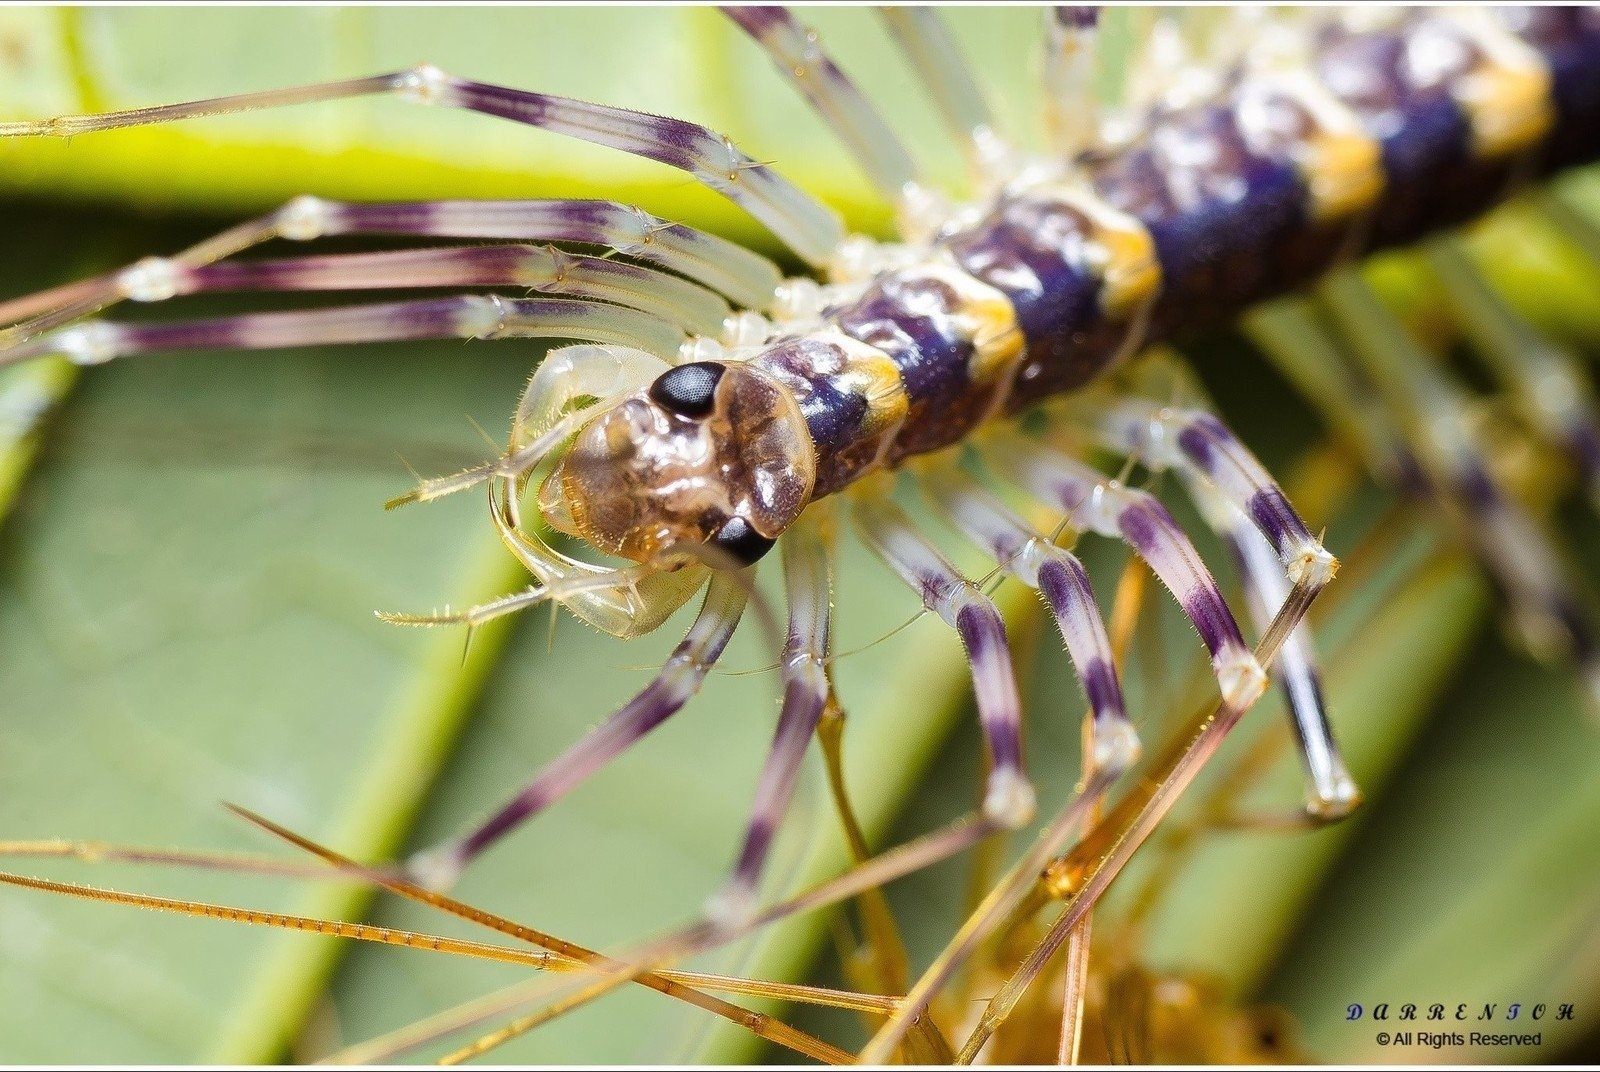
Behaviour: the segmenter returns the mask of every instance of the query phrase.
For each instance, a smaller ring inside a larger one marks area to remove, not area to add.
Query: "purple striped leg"
[[[1208,569],[1191,543],[1162,504],[1146,492],[1128,488],[1084,464],[1039,444],[1010,435],[996,440],[986,457],[1008,478],[1037,497],[1064,510],[1069,523],[1082,530],[1124,539],[1176,598],[1208,648],[1224,702],[1237,711],[1254,704],[1266,687],[1266,675],[1244,642],[1238,626]]]
[[[761,773],[742,846],[730,881],[707,903],[706,917],[718,926],[735,927],[747,922],[756,904],[756,894],[774,837],[791,801],[801,762],[827,702],[830,686],[825,666],[830,640],[830,588],[827,549],[814,524],[804,520],[785,533],[783,552],[789,621],[783,660],[783,700],[772,745]]]
[[[613,716],[548,764],[535,778],[481,825],[463,836],[412,857],[405,866],[418,881],[435,889],[448,888],[472,859],[521,824],[542,812],[683,707],[699,688],[708,672],[723,652],[738,623],[748,595],[744,579],[719,573],[713,575],[700,614],[657,677]]]
[[[1027,824],[1035,814],[1036,796],[1022,769],[1020,701],[1003,620],[993,602],[959,573],[935,547],[918,533],[910,519],[884,496],[855,495],[853,500],[854,518],[865,541],[920,598],[927,609],[936,613],[960,635],[971,663],[977,707],[990,751],[991,767],[983,804],[984,816],[991,821],[1012,828]]]
[[[1431,242],[1427,248],[1432,269],[1444,285],[1444,295],[1456,320],[1472,341],[1474,349],[1502,383],[1516,395],[1531,425],[1573,459],[1593,507],[1600,511],[1600,412],[1585,372],[1576,356],[1518,315],[1490,285],[1463,252],[1458,238],[1450,236]]]
[[[134,268],[168,271],[157,297],[224,292],[294,292],[446,288],[521,287],[547,295],[609,302],[648,313],[696,334],[717,336],[731,311],[727,302],[713,291],[675,275],[619,260],[573,254],[554,247],[516,244],[433,248],[250,261],[226,261],[195,267],[176,265],[158,270],[147,260]]]
[[[458,78],[425,64],[407,70],[363,78],[220,97],[209,100],[36,121],[0,123],[0,136],[63,136],[281,106],[380,95],[490,115],[619,150],[680,169],[748,211],[813,266],[824,266],[845,234],[837,215],[767,167],[741,152],[725,138],[697,124],[624,109]]]
[[[1521,632],[1535,651],[1543,654],[1564,648],[1580,668],[1591,704],[1600,711],[1600,644],[1591,616],[1583,606],[1557,549],[1536,520],[1503,490],[1493,476],[1486,452],[1474,435],[1470,401],[1466,393],[1409,334],[1406,328],[1357,274],[1340,270],[1322,284],[1322,299],[1331,319],[1391,406],[1406,422],[1405,430],[1436,485],[1452,498],[1466,518],[1466,533],[1507,598]]]
[[[444,338],[487,339],[532,337],[582,339],[633,347],[672,361],[687,337],[682,330],[642,312],[613,305],[568,299],[523,299],[484,295],[459,295],[440,298],[307,311],[257,313],[198,320],[140,324],[93,320],[49,332],[0,352],[0,367],[43,356],[62,355],[81,365],[99,364],[118,358],[162,352],[200,349],[243,350]]]
[[[1052,612],[1069,655],[1088,696],[1092,717],[1091,768],[1114,778],[1133,765],[1141,751],[1137,734],[1126,712],[1123,695],[1099,607],[1086,572],[1076,556],[1054,544],[958,468],[949,466],[927,473],[924,488],[955,528],[993,557],[1000,566],[1023,583],[1039,591]]]
[[[1205,482],[1248,518],[1271,544],[1292,582],[1318,591],[1337,572],[1338,561],[1309,530],[1261,463],[1214,414],[1200,410],[1164,406],[1142,399],[1124,399],[1101,411],[1095,432],[1110,449],[1135,458],[1153,470],[1177,469],[1190,478]]]
[[[994,181],[1011,177],[1018,167],[1013,149],[1001,139],[991,111],[969,65],[935,8],[911,6],[886,6],[878,9],[892,36],[905,53],[929,93],[946,127],[959,141],[973,171],[980,179]]]
[[[844,144],[879,191],[897,205],[920,185],[915,164],[889,124],[820,46],[815,33],[797,22],[788,8],[780,6],[726,6],[721,9],[767,52],[781,73],[803,93],[812,106]]]
[[[1095,6],[1063,6],[1052,6],[1045,11],[1046,43],[1044,70],[1047,121],[1054,147],[1060,155],[1072,158],[1098,143],[1103,115],[1099,105],[1100,95],[1096,87],[1100,10]]]
[[[571,243],[605,248],[670,270],[758,311],[770,308],[782,274],[770,260],[733,242],[651,216],[634,207],[606,201],[561,200],[461,201],[354,203],[302,197],[259,219],[247,222],[173,256],[148,258],[120,271],[0,303],[0,333],[0,353],[17,342],[122,300],[156,301],[181,293],[183,276],[251,247],[276,238],[307,242],[321,237],[373,234],[437,238],[460,238]],[[261,273],[265,270],[240,264],[238,271]]]
[[[1331,729],[1309,625],[1302,620],[1284,640],[1274,661],[1277,685],[1283,690],[1308,780],[1305,814],[1318,822],[1329,822],[1345,817],[1359,805],[1362,797],[1342,758]],[[1184,480],[1203,516],[1227,546],[1242,579],[1247,604],[1257,629],[1264,632],[1290,595],[1290,587],[1276,555],[1266,539],[1238,509],[1214,487],[1191,475]]]

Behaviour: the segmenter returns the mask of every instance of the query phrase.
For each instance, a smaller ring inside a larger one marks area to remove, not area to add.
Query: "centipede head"
[[[540,487],[539,506],[552,528],[580,538],[602,552],[644,563],[659,561],[675,549],[705,547],[709,564],[751,564],[767,552],[809,501],[815,474],[813,450],[804,420],[791,393],[764,373],[743,364],[702,361],[670,367],[645,388],[604,409],[582,426]]]

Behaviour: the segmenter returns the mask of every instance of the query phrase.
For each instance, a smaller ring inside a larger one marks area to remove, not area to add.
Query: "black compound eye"
[[[669,411],[686,418],[697,419],[707,417],[714,408],[716,386],[725,372],[725,366],[719,362],[701,361],[677,366],[661,374],[650,387],[648,393],[651,400]]]
[[[772,549],[776,541],[763,536],[743,518],[736,516],[729,519],[709,542],[713,546],[745,565],[754,564]]]

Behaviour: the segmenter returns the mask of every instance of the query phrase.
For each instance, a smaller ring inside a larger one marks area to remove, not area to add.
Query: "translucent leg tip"
[[[464,869],[464,865],[459,853],[452,847],[447,846],[415,854],[406,861],[404,868],[406,875],[418,885],[438,893],[448,893],[457,883]]]
[[[1341,773],[1340,777],[1331,785],[1320,789],[1306,801],[1306,812],[1314,820],[1325,823],[1345,819],[1363,803],[1363,795],[1352,779],[1346,774]]]
[[[1264,693],[1268,683],[1267,675],[1253,655],[1248,652],[1242,652],[1219,667],[1217,673],[1222,699],[1227,706],[1236,711],[1247,709]]]
[[[1130,722],[1120,719],[1099,724],[1095,728],[1092,754],[1095,770],[1117,775],[1131,768],[1138,760],[1142,752],[1142,747],[1135,729]]]
[[[754,919],[757,903],[754,889],[747,883],[740,880],[734,880],[707,899],[702,912],[706,920],[718,933],[728,933],[742,929]]]
[[[983,813],[986,819],[1007,829],[1017,829],[1027,824],[1034,818],[1037,808],[1036,794],[1032,786],[1021,773],[1013,769],[1006,768],[995,771],[992,775],[983,802]]]
[[[1315,589],[1319,589],[1329,583],[1336,575],[1340,565],[1339,560],[1318,542],[1307,549],[1289,565],[1287,572],[1290,580],[1297,585],[1305,585]]]

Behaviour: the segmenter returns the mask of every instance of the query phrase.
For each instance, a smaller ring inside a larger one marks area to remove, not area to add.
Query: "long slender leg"
[[[582,339],[634,347],[671,361],[686,338],[681,330],[648,314],[618,306],[568,299],[520,299],[486,295],[460,295],[441,298],[307,311],[258,313],[197,320],[139,324],[95,320],[52,331],[0,353],[0,366],[58,353],[81,365],[99,364],[118,358],[168,351],[200,349],[246,350],[401,340],[452,338],[483,339],[540,337]]]
[[[170,257],[149,258],[120,271],[0,303],[0,332],[0,349],[124,299],[153,300],[170,296],[175,277],[273,239],[308,241],[322,237],[366,234],[572,243],[605,248],[674,271],[756,310],[769,309],[782,274],[770,260],[737,244],[615,202],[575,200],[462,201],[351,203],[301,197],[262,217],[241,224]]]
[[[993,602],[957,571],[933,545],[920,535],[906,514],[884,498],[858,496],[853,503],[855,519],[865,541],[907,585],[917,592],[926,606],[959,633],[971,661],[977,706],[990,752],[991,767],[983,804],[984,814],[990,821],[1017,828],[1031,820],[1035,810],[1035,793],[1022,770],[1020,701],[1003,620]]]
[[[1446,492],[1465,516],[1465,531],[1510,601],[1515,619],[1536,652],[1565,647],[1584,675],[1591,700],[1600,706],[1600,646],[1588,615],[1583,611],[1557,552],[1535,520],[1509,498],[1493,477],[1485,453],[1472,438],[1468,403],[1461,389],[1440,370],[1369,287],[1354,272],[1340,271],[1323,284],[1322,295],[1329,312],[1354,353],[1414,435],[1420,459],[1435,472],[1435,484]]]
[[[380,95],[487,114],[630,153],[682,170],[745,209],[812,265],[823,266],[843,238],[843,227],[834,213],[712,131],[693,123],[619,108],[457,78],[426,64],[406,70],[375,76],[92,115],[62,116],[47,120],[0,123],[0,137],[38,135],[65,136],[281,106]]]
[[[1336,571],[1337,561],[1310,532],[1260,462],[1214,414],[1201,410],[1159,406],[1144,399],[1126,399],[1100,411],[1096,430],[1107,445],[1156,469],[1176,469],[1206,520],[1228,546],[1242,578],[1247,604],[1258,628],[1263,630],[1291,595],[1285,577],[1314,591],[1324,586]],[[1289,636],[1279,653],[1278,670],[1309,779],[1307,814],[1320,821],[1345,816],[1361,799],[1338,751],[1328,721],[1308,627],[1302,622]]]
[[[1207,567],[1164,506],[1148,493],[1128,488],[1069,457],[1017,437],[998,438],[987,456],[1007,477],[1036,496],[1065,510],[1068,521],[1077,528],[1125,540],[1177,599],[1209,651],[1224,702],[1235,711],[1247,708],[1260,696],[1267,682],[1263,670],[1244,642],[1238,626]]]
[[[948,130],[958,139],[974,173],[983,180],[1005,180],[1016,170],[1013,149],[999,136],[993,115],[968,65],[937,11],[929,7],[896,6],[880,8],[880,14],[930,94]]]
[[[471,860],[518,826],[547,808],[684,706],[697,690],[731,638],[746,602],[746,587],[736,578],[720,573],[713,575],[700,614],[656,678],[618,712],[551,762],[526,786],[482,824],[461,837],[410,858],[406,868],[424,884],[440,888],[450,885]]]
[[[1250,520],[1273,547],[1292,581],[1320,590],[1337,571],[1337,560],[1309,530],[1265,468],[1218,417],[1204,410],[1162,406],[1145,399],[1124,399],[1102,410],[1096,422],[1096,431],[1109,448],[1134,457],[1153,469],[1176,468],[1213,487]]]
[[[1600,510],[1600,416],[1585,374],[1575,357],[1522,318],[1498,295],[1461,251],[1459,239],[1448,236],[1429,243],[1427,250],[1432,269],[1444,285],[1444,294],[1457,323],[1466,331],[1476,351],[1498,378],[1518,396],[1532,426],[1569,455],[1583,480],[1591,503]]]
[[[1288,297],[1259,306],[1240,317],[1239,326],[1281,374],[1316,407],[1330,426],[1363,458],[1371,472],[1405,494],[1418,498],[1432,493],[1431,481],[1418,459],[1395,429],[1370,384],[1356,374],[1307,301]]]
[[[783,552],[789,624],[783,659],[783,700],[772,744],[759,779],[750,818],[731,878],[707,905],[707,917],[719,927],[747,922],[755,908],[758,886],[775,834],[790,803],[802,759],[827,703],[830,687],[825,667],[829,649],[830,621],[830,589],[827,550],[811,522],[802,521],[784,535]]]
[[[1276,680],[1285,697],[1308,780],[1306,814],[1315,821],[1331,821],[1346,816],[1358,806],[1362,797],[1342,758],[1331,729],[1309,626],[1303,621],[1286,637],[1275,661]],[[1264,631],[1290,596],[1289,586],[1278,560],[1263,534],[1217,489],[1190,475],[1185,481],[1202,514],[1227,545],[1241,577],[1247,605],[1258,630]]]
[[[674,275],[621,260],[571,254],[553,246],[516,245],[446,247],[249,261],[226,261],[193,267],[154,259],[136,264],[130,272],[145,272],[144,284],[129,295],[136,301],[152,302],[182,295],[225,292],[293,292],[428,288],[524,287],[547,295],[607,301],[642,311],[699,334],[716,336],[732,309],[714,291]]]
[[[928,474],[923,486],[956,528],[992,556],[1001,567],[1028,586],[1039,590],[1050,609],[1089,700],[1092,717],[1092,767],[1116,777],[1136,762],[1140,749],[1136,732],[1126,712],[1123,695],[1100,610],[1085,569],[1074,555],[1057,547],[969,477],[952,466]]]
[[[1095,84],[1100,15],[1099,7],[1083,5],[1060,5],[1045,10],[1046,44],[1044,69],[1046,114],[1054,148],[1065,156],[1074,157],[1097,143],[1102,116]]]
[[[891,127],[821,47],[814,32],[799,24],[785,6],[744,7],[726,6],[722,10],[767,52],[782,73],[798,88],[846,146],[878,190],[898,205],[919,186],[916,166]]]

